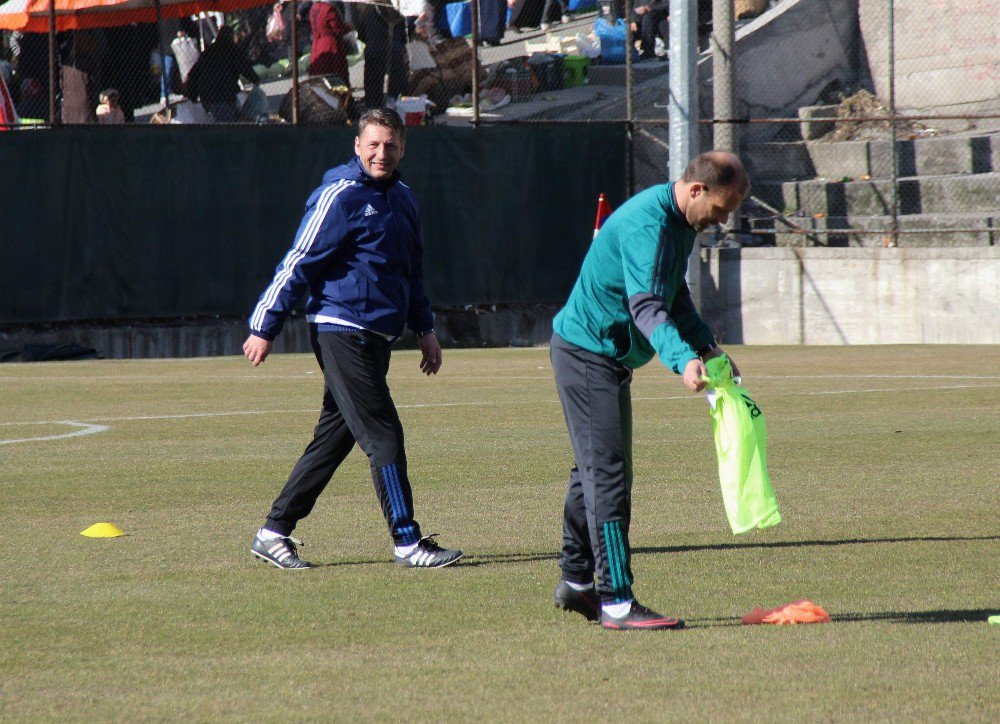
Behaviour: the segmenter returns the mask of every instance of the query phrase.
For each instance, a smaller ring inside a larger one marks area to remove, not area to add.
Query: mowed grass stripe
[[[686,632],[615,634],[552,608],[565,486],[572,458],[545,350],[445,350],[445,371],[437,379],[416,378],[417,353],[397,352],[390,381],[404,420],[417,517],[424,529],[467,551],[465,564],[435,572],[396,568],[364,455],[355,450],[297,531],[317,569],[292,576],[257,563],[249,555],[250,538],[306,443],[319,408],[321,383],[307,355],[277,355],[267,361],[256,384],[247,384],[247,362],[237,358],[5,366],[1,375],[37,378],[0,385],[0,422],[67,419],[112,425],[104,434],[0,447],[0,512],[11,548],[0,569],[5,647],[0,647],[0,704],[5,719],[305,719],[528,720],[837,720],[996,720],[995,654],[1000,630],[984,622],[998,604],[991,562],[1000,553],[998,456],[1000,393],[994,385],[965,387],[984,371],[1000,369],[998,347],[732,348],[747,386],[768,419],[769,468],[785,521],[774,529],[733,537],[724,521],[706,404],[655,362],[636,374],[634,511],[630,529],[636,592],[641,602],[687,619]],[[755,606],[772,606],[803,598],[825,606],[835,623],[808,627],[741,627],[738,618]],[[78,531],[105,519],[127,530],[124,539],[90,540]],[[109,376],[84,386],[48,376]],[[133,374],[162,381],[133,384],[113,378]],[[953,371],[953,380],[912,375]],[[106,418],[161,416],[118,424]],[[262,414],[217,416],[228,409]]]

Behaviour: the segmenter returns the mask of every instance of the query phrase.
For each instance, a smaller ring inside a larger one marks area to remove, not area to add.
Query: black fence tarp
[[[251,129],[168,127],[117,129],[76,127],[0,134],[0,324],[248,314],[292,240],[308,196],[326,170],[353,156],[353,129],[295,129],[263,126]],[[401,173],[421,201],[426,241],[425,276],[434,305],[558,302],[565,298],[592,237],[597,195],[604,191],[616,206],[626,194],[626,138],[621,124],[564,127],[416,128],[409,131]]]

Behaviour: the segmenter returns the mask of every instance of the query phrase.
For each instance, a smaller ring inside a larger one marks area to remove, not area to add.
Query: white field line
[[[65,420],[63,421],[53,421],[45,423],[6,423],[9,424],[57,424],[71,426],[80,428],[68,433],[28,438],[10,439],[6,439],[0,440],[0,445],[27,442],[43,441],[63,439],[88,435],[109,430],[108,426],[102,425],[90,424],[82,422]]]
[[[843,375],[754,375],[750,380],[806,380],[829,379],[912,379],[991,380],[998,379],[997,375],[954,375],[944,374],[938,375],[876,374],[845,374]],[[159,382],[177,384],[177,377],[161,376],[110,375],[98,376],[53,376],[49,375],[27,376],[0,376],[0,382],[44,381],[101,382]],[[271,380],[295,380],[318,379],[317,369],[297,374],[233,374],[199,375],[198,380],[254,381],[263,382]],[[551,373],[544,375],[453,375],[445,373],[439,379],[452,380],[482,380],[502,382],[524,380],[552,379]],[[424,375],[393,375],[389,381],[402,380],[423,379]]]
[[[88,418],[79,422],[60,420],[26,421],[22,422],[0,422],[0,426],[13,426],[59,424],[75,424],[186,419],[215,417],[318,413],[318,408],[299,409],[244,410],[177,414]],[[886,388],[875,388],[823,391],[795,392],[785,392],[770,393],[768,397],[784,395],[807,396],[904,392],[921,391],[940,391],[947,390],[997,388],[1000,384],[989,385],[953,385],[932,387]],[[551,404],[559,404],[557,399],[454,402],[397,404],[397,409],[424,409],[483,406],[506,406],[532,404],[540,402]],[[701,395],[695,392],[678,395],[633,397],[633,401],[647,401],[702,400]],[[9,443],[28,440],[15,440]]]

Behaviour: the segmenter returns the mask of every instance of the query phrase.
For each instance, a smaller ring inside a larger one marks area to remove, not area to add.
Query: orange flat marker
[[[741,618],[744,625],[763,624],[777,624],[781,625],[801,623],[824,623],[833,621],[830,616],[823,607],[806,600],[802,600],[769,609],[756,608]]]

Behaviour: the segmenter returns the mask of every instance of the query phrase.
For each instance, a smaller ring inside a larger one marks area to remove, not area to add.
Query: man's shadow
[[[707,551],[795,548],[921,542],[951,542],[1000,540],[1000,535],[988,536],[920,536],[877,538],[859,538],[824,540],[751,542],[682,545],[672,546],[636,547],[631,550],[634,555],[659,554]],[[450,567],[472,567],[528,563],[540,561],[558,560],[559,552],[533,551],[490,554],[468,554]],[[345,560],[315,563],[313,567],[333,567],[365,565],[392,564],[384,560]]]
[[[940,609],[925,611],[891,611],[860,613],[847,612],[830,614],[833,623],[868,622],[885,622],[899,624],[981,623],[985,623],[989,617],[997,612],[991,609]],[[743,626],[740,616],[726,616],[724,617],[707,617],[703,618],[691,617],[686,619],[689,628],[704,628]]]
[[[951,542],[1000,540],[1000,535],[995,536],[924,536],[877,538],[861,538],[821,540],[722,543],[648,547],[632,547],[632,554],[649,554],[682,553],[712,550],[740,550],[835,546],[877,544],[889,544],[915,542]],[[515,552],[498,554],[470,554],[454,565],[461,566],[480,566],[532,562],[546,560],[555,560],[559,558],[559,552]]]

